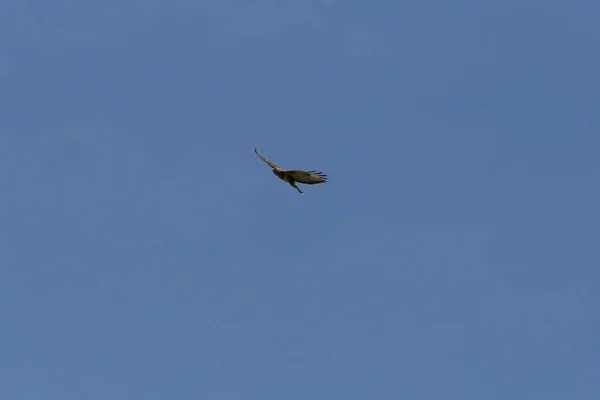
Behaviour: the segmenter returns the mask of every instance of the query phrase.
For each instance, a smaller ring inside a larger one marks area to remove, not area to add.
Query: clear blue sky
[[[188,400],[519,399],[600,399],[600,4],[597,0],[547,1],[277,1],[181,0],[29,1],[5,0],[0,7],[0,398],[8,400]],[[330,175],[328,184],[304,187],[304,197],[279,179],[253,154],[253,147],[285,168],[317,169]]]

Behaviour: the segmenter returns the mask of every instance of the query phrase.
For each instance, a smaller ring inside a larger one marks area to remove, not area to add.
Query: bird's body
[[[258,153],[256,147],[254,151],[259,158],[260,158],[272,168],[274,174],[282,180],[288,183],[297,190],[301,194],[305,193],[297,187],[296,183],[300,183],[312,185],[327,182],[327,176],[321,172],[312,171],[288,170],[283,169]]]

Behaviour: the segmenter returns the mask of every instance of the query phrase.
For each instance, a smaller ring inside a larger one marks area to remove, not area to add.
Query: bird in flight
[[[311,185],[327,182],[327,176],[321,172],[317,172],[314,170],[310,171],[292,170],[287,170],[283,169],[258,153],[256,148],[253,149],[256,155],[271,167],[274,174],[284,181],[289,183],[293,187],[301,194],[305,193],[297,187],[296,183],[299,183]]]

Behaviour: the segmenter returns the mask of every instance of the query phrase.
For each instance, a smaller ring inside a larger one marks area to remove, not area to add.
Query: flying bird
[[[258,153],[256,148],[253,149],[256,155],[271,167],[273,171],[272,172],[282,180],[289,183],[294,188],[301,194],[305,193],[297,187],[296,183],[299,183],[311,185],[327,182],[327,176],[321,172],[317,172],[314,170],[310,171],[292,170],[287,170],[283,169]]]

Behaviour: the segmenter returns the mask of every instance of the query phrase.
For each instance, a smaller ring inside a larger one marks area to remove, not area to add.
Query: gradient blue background
[[[600,399],[600,4],[597,0],[547,1],[264,1],[192,0],[6,1],[0,7],[0,398],[8,400],[251,399],[474,399]],[[283,167],[323,170],[331,182],[306,189],[305,197],[277,179],[253,153],[253,147]]]

